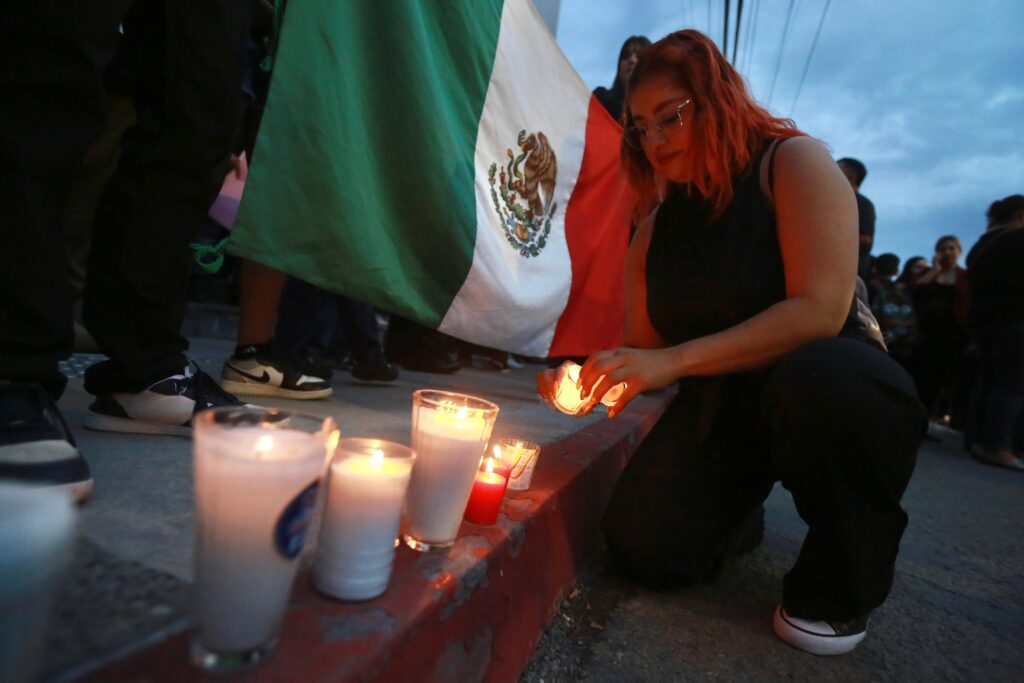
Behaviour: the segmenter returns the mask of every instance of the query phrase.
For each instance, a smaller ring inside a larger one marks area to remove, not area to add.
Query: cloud
[[[990,110],[997,109],[1009,104],[1014,104],[1024,100],[1024,88],[1013,86],[1009,86],[1001,89],[985,103],[985,109]],[[1013,113],[1018,117],[1021,113],[1019,110]]]
[[[1024,191],[1024,106],[1024,41],[1019,38],[1024,21],[1024,3],[1013,0],[860,0],[832,2],[793,114],[798,126],[828,143],[836,155],[858,157],[870,168],[865,190],[875,203],[879,218],[879,248],[904,254],[933,243],[937,230],[962,229],[966,247],[983,227],[984,210],[994,198]],[[705,3],[652,0],[632,4],[613,0],[562,0],[558,41],[590,87],[609,84],[614,75],[614,60],[623,39],[637,33],[655,39],[687,24],[720,38],[722,23],[718,2],[709,28]],[[797,5],[780,63],[780,42],[788,1],[760,0],[750,58],[739,60],[754,96],[766,101],[773,80],[777,81],[770,106],[788,117],[826,0],[804,0]]]

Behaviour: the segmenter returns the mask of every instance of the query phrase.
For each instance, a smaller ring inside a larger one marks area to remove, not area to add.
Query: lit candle
[[[450,546],[455,541],[476,473],[498,411],[498,406],[474,397],[446,392],[421,390],[414,393],[412,442],[416,457],[406,502],[406,543],[415,549],[425,550]]]
[[[494,471],[494,458],[487,458],[485,470],[477,473],[465,512],[465,519],[470,522],[481,525],[490,525],[496,523],[508,479]]]
[[[584,399],[581,391],[577,386],[581,369],[580,365],[574,363],[566,366],[565,370],[558,381],[555,389],[554,404],[557,409],[566,414],[578,415],[583,409],[590,399]],[[625,390],[626,383],[622,382],[612,387],[605,393],[600,402],[607,407],[612,407]],[[595,389],[601,382],[605,376],[603,374],[595,384]]]
[[[198,638],[193,647],[193,660],[202,666],[218,667],[223,656],[230,663],[232,653],[256,653],[272,646],[286,606],[308,522],[315,504],[317,485],[326,456],[338,440],[333,421],[292,415],[282,421],[280,411],[219,409],[205,412],[195,419],[195,469],[197,540],[196,565]],[[325,427],[314,434],[297,427],[303,418],[315,428],[322,423]],[[274,422],[267,427],[253,426],[262,418]],[[239,419],[237,424],[217,422],[221,420]],[[251,662],[264,655],[245,655]]]
[[[540,452],[540,447],[536,444],[516,439],[501,439],[500,444],[503,459],[514,463],[508,474],[508,483],[507,488],[511,490],[520,491],[529,489],[533,474]]]
[[[504,448],[500,445],[496,445],[492,448],[494,464],[494,471],[503,476],[507,479],[511,477],[512,470],[515,468],[520,458],[522,451],[518,449],[506,447]]]
[[[313,569],[313,581],[318,589],[332,596],[346,600],[364,600],[376,597],[385,591],[390,577],[402,508],[414,457],[411,449],[401,445],[372,439],[342,439],[335,459],[330,468],[325,514]]]

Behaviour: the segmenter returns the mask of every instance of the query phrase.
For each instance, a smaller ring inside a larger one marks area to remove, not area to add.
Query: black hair
[[[927,266],[928,260],[923,256],[913,256],[906,260],[903,268],[899,276],[896,281],[899,283],[905,283],[909,284],[913,278],[912,271],[914,264],[918,262],[924,262]]]
[[[896,275],[899,271],[900,258],[896,254],[890,253],[883,253],[876,257],[874,261],[874,266],[877,273],[882,276],[891,277]]]
[[[651,45],[651,42],[646,36],[634,35],[626,39],[621,47],[619,55],[615,65],[615,76],[611,90],[620,95],[624,95],[627,84],[619,80],[619,66],[622,60],[626,58],[631,52],[638,52],[644,48]]]
[[[993,202],[990,206],[986,214],[989,227],[1003,225],[1012,222],[1019,212],[1024,212],[1024,195],[1018,194],[1014,194]]]
[[[951,242],[955,244],[962,253],[962,248],[961,244],[959,240],[956,236],[952,235],[944,235],[937,240],[935,247],[935,251],[938,251],[942,244],[946,242]]]
[[[860,161],[854,158],[845,157],[838,160],[837,164],[841,166],[845,165],[849,167],[856,177],[856,181],[859,186],[863,182],[867,175],[867,170],[865,165]]]

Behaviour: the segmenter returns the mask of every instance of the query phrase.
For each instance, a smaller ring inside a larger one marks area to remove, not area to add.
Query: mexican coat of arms
[[[557,171],[556,155],[543,132],[529,133],[523,130],[518,133],[517,143],[520,150],[518,154],[511,148],[507,149],[508,164],[499,167],[497,163],[492,163],[488,171],[488,181],[491,187],[490,193],[507,241],[524,258],[537,257],[545,246],[551,227],[551,219],[557,208],[557,202],[553,202]]]

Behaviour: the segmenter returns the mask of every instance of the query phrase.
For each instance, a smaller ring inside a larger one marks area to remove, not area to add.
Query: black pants
[[[822,619],[850,619],[881,605],[890,590],[899,542],[908,519],[899,502],[912,472],[927,420],[909,376],[885,354],[862,342],[846,339],[830,339],[811,343],[784,358],[769,371],[682,382],[678,397],[642,444],[620,478],[604,521],[610,553],[633,578],[655,590],[714,578],[738,545],[776,480],[792,493],[798,512],[810,528],[798,559],[784,580],[783,603],[794,616]]]
[[[350,355],[354,362],[370,361],[375,362],[384,358],[375,310],[371,305],[356,301],[305,282],[297,278],[289,277],[282,294],[274,336],[276,350],[287,358],[298,361],[307,358],[339,358]]]
[[[1021,437],[1021,426],[1024,422],[1024,322],[1010,321],[979,326],[973,330],[981,356],[972,399],[972,416],[967,433],[968,438],[990,451],[1011,450]]]
[[[15,0],[0,9],[0,172],[0,214],[5,242],[0,258],[0,378],[40,382],[56,395],[64,385],[56,363],[70,354],[73,340],[70,296],[60,219],[68,190],[84,152],[102,128],[107,108],[102,74],[117,52],[121,86],[134,102],[138,123],[124,134],[118,169],[110,180],[98,210],[84,298],[84,320],[110,362],[91,369],[85,383],[92,392],[136,391],[185,367],[186,340],[179,334],[186,304],[190,240],[220,187],[218,172],[229,152],[239,113],[241,77],[251,4],[248,0],[150,0],[71,3],[48,0]],[[119,46],[118,27],[123,21],[124,37]]]

